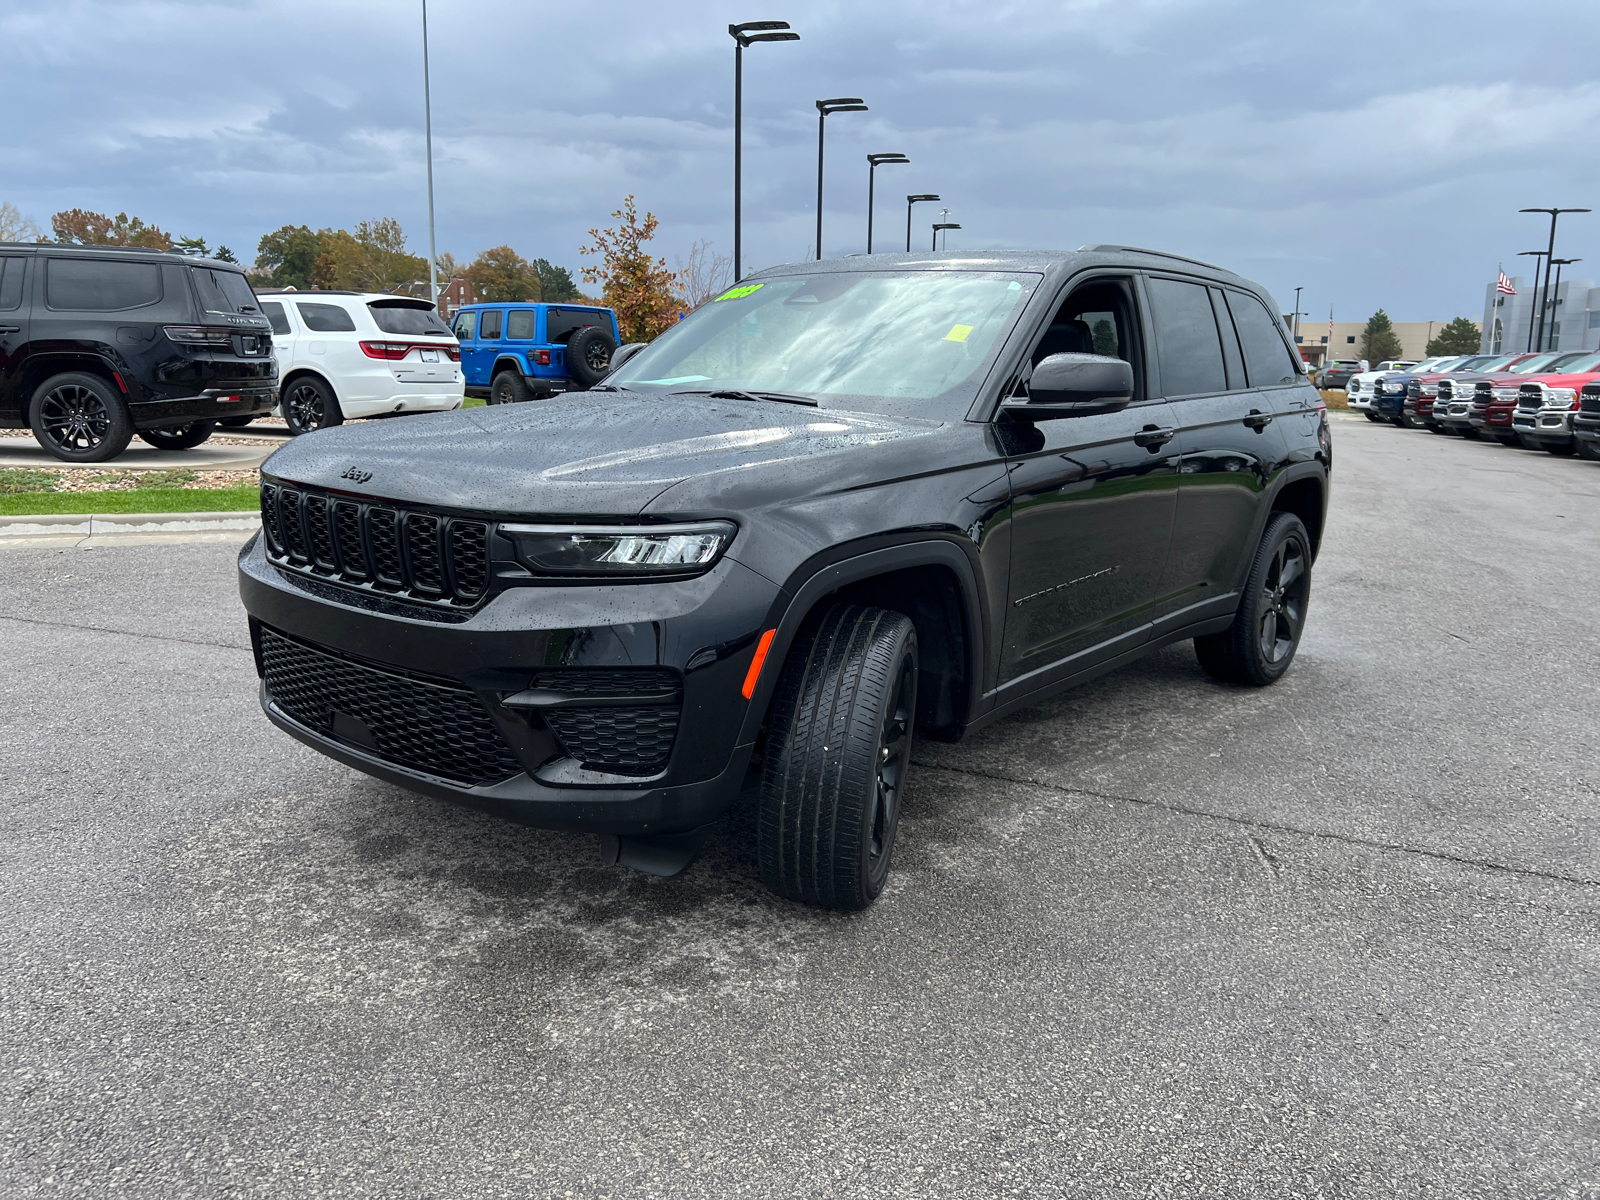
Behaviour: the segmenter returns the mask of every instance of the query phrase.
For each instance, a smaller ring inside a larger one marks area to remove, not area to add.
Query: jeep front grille
[[[267,695],[275,706],[294,721],[324,736],[335,738],[395,765],[467,785],[486,786],[501,782],[524,770],[474,692],[447,681],[425,679],[300,642],[264,626],[260,628],[261,656]]]
[[[334,496],[313,488],[265,483],[261,486],[261,511],[269,558],[278,566],[347,585],[430,604],[458,607],[475,605],[485,596],[489,579],[488,522]]]

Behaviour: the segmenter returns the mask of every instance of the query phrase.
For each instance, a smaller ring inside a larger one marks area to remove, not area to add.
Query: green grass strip
[[[259,489],[253,485],[217,489],[145,488],[128,491],[61,493],[30,493],[0,496],[0,516],[108,513],[159,513],[257,510],[259,506]]]

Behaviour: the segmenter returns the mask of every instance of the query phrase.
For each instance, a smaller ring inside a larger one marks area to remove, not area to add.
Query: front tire
[[[774,892],[789,899],[824,908],[860,910],[871,904],[885,886],[901,808],[916,713],[918,661],[915,627],[905,615],[881,608],[839,603],[797,640],[780,676],[770,716],[761,785],[757,848],[763,882]]]
[[[150,446],[163,450],[186,450],[202,444],[211,437],[217,426],[217,421],[201,420],[182,425],[148,430],[140,430],[137,435]]]
[[[1196,654],[1202,669],[1221,681],[1264,687],[1279,680],[1293,661],[1304,627],[1311,582],[1311,553],[1309,536],[1302,521],[1292,513],[1278,512],[1270,518],[1258,549],[1233,624],[1224,632],[1194,638]]]
[[[1575,451],[1578,456],[1588,461],[1600,461],[1600,447],[1593,444],[1583,439],[1575,439],[1574,444]]]
[[[291,383],[285,390],[280,401],[282,415],[292,435],[296,436],[342,424],[344,417],[336,398],[328,386],[314,377],[302,376]]]
[[[30,426],[38,443],[60,461],[78,463],[103,462],[115,457],[126,449],[134,433],[132,421],[123,402],[103,379],[87,373],[69,372],[47,379],[36,391],[29,405]]]

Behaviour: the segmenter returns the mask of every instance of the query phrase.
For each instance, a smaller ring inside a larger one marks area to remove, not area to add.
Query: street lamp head
[[[1524,208],[1517,211],[1524,213],[1543,213],[1552,215],[1564,213],[1585,213],[1593,211],[1587,208],[1539,208]]]
[[[790,24],[784,21],[756,21],[728,25],[728,33],[744,48],[756,41],[788,41],[799,40],[799,34],[791,32],[770,32],[790,30]]]
[[[902,153],[878,153],[866,155],[868,163],[873,166],[885,164],[910,164],[909,158]]]
[[[919,202],[926,202],[930,201],[937,202],[942,198],[936,194],[917,194],[907,196],[908,204]]]
[[[932,228],[936,231],[955,229],[960,229],[963,227],[958,223],[950,223],[935,223]]]
[[[868,106],[864,104],[860,98],[835,98],[815,101],[816,108],[823,116],[830,115],[835,112],[854,111],[867,111]]]
[[[1566,259],[1551,259],[1552,264],[1559,266],[1572,264],[1583,261],[1581,258],[1568,258]]]

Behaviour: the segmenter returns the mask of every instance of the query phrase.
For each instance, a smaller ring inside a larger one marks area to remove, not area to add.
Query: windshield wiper
[[[716,399],[734,399],[750,401],[764,400],[813,407],[818,407],[818,402],[813,398],[788,393],[737,389],[719,389],[706,391],[695,390],[671,393],[675,395],[690,395],[699,394]]]

